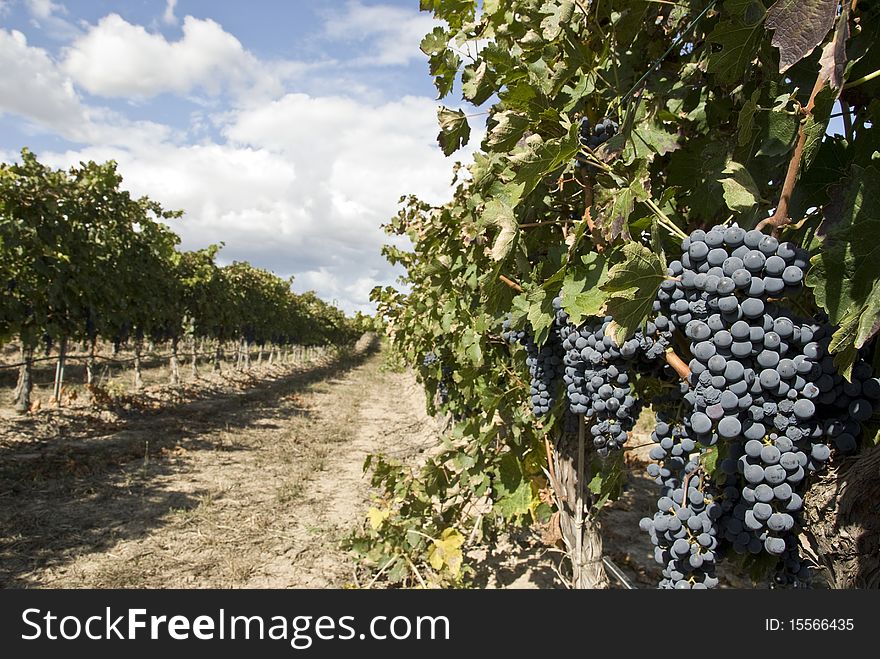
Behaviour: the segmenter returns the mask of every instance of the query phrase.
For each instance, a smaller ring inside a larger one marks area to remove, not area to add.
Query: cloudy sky
[[[392,283],[397,275],[378,253],[386,238],[379,226],[396,212],[399,196],[412,192],[435,204],[448,198],[452,164],[436,147],[436,99],[419,41],[434,26],[430,15],[418,13],[418,0],[253,0],[237,2],[202,0],[0,0],[0,159],[11,162],[25,145],[46,164],[65,167],[83,160],[117,160],[127,188],[187,214],[173,225],[187,250],[223,241],[222,261],[245,260],[283,276],[295,275],[295,291],[313,290],[351,311],[372,309],[367,296],[374,285]]]

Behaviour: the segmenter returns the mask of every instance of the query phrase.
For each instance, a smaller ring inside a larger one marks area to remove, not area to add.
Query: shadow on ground
[[[298,404],[298,394],[325,379],[341,377],[362,363],[368,354],[360,353],[262,380],[253,377],[245,390],[230,392],[214,386],[200,390],[195,398],[156,410],[132,411],[104,423],[98,415],[57,412],[3,422],[0,431],[0,587],[24,587],[32,584],[24,575],[37,570],[65,564],[79,554],[107,549],[121,540],[144,536],[163,524],[169,513],[195,509],[203,499],[204,491],[169,491],[162,486],[164,477],[188,469],[182,454],[198,451],[247,451],[253,448],[235,443],[235,431],[257,425],[268,430],[278,427],[272,421],[296,415],[310,416],[310,410]]]

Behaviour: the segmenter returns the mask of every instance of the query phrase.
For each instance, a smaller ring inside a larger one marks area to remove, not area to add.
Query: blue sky
[[[42,161],[61,168],[88,159],[117,161],[127,188],[187,213],[173,225],[188,250],[223,241],[222,261],[246,260],[284,276],[295,275],[295,290],[313,290],[351,311],[372,309],[367,296],[374,285],[392,283],[397,274],[378,253],[387,238],[379,226],[396,212],[399,196],[413,192],[436,204],[448,198],[453,160],[444,158],[435,143],[437,101],[419,41],[434,25],[430,15],[418,12],[418,0],[257,0],[234,2],[199,0],[84,0],[0,0],[0,160],[11,161],[24,145],[36,152]]]

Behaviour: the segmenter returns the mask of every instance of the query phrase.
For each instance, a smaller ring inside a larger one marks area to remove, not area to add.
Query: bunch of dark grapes
[[[535,417],[541,417],[549,413],[555,403],[558,384],[562,373],[564,352],[558,330],[554,327],[544,344],[539,347],[530,333],[520,330],[512,330],[509,318],[503,322],[503,329],[502,338],[511,343],[519,342],[526,350],[526,362],[530,375],[530,407]]]
[[[609,451],[622,447],[639,414],[641,406],[633,391],[630,379],[632,362],[637,355],[638,344],[633,345],[628,342],[619,348],[610,333],[611,317],[606,317],[575,327],[567,324],[562,327],[560,334],[564,351],[564,381],[571,413],[585,415],[593,443],[600,455],[606,455]]]
[[[679,381],[672,383],[661,393],[653,397],[652,406],[655,416],[655,428],[650,438],[656,445],[650,450],[650,458],[655,461],[647,467],[648,475],[654,478],[656,483],[664,488],[675,488],[680,484],[684,471],[697,445],[690,435],[688,417],[682,413],[685,407],[684,395],[690,390],[687,383]]]
[[[580,121],[579,130],[579,140],[582,147],[594,150],[616,135],[619,130],[619,125],[609,118],[603,118],[594,128],[587,117],[583,117]],[[577,156],[573,162],[575,169],[587,173],[595,173],[595,168],[586,161],[582,156]]]
[[[686,405],[684,397],[689,391],[688,384],[680,381],[668,385],[663,392],[651,399],[656,418],[656,425],[651,437],[655,444],[649,455],[655,462],[648,466],[648,472],[662,488],[654,518],[642,518],[639,528],[649,533],[653,544],[655,561],[662,566],[662,578],[659,587],[670,589],[706,589],[718,585],[715,568],[719,555],[718,521],[722,514],[722,508],[716,500],[718,492],[714,485],[699,472],[699,455],[697,442],[692,438],[687,415],[681,414]]]
[[[880,383],[870,378],[870,367],[858,365],[858,383],[844,383],[827,352],[831,331],[827,325],[797,318],[777,303],[784,297],[800,291],[808,261],[807,252],[790,243],[781,243],[774,237],[736,227],[715,226],[709,232],[698,230],[682,242],[682,258],[669,264],[670,279],[662,283],[657,301],[675,327],[685,332],[692,355],[690,389],[684,397],[691,409],[688,421],[689,435],[705,447],[721,444],[726,458],[720,464],[722,474],[717,480],[723,494],[721,528],[725,539],[740,553],[764,551],[781,559],[777,581],[798,585],[805,581],[808,571],[798,557],[795,530],[799,520],[806,473],[820,468],[831,454],[825,436],[842,437],[836,444],[853,448],[859,420],[868,419],[873,409],[865,397],[880,393]],[[835,419],[829,425],[827,410],[817,415],[817,404],[841,408],[860,416],[854,423]]]
[[[442,365],[440,358],[433,352],[428,352],[423,356],[422,365],[425,368],[430,368],[440,364],[440,376],[437,386],[437,390],[439,401],[441,405],[446,405],[449,400],[449,385],[452,380],[453,367],[446,365]]]
[[[714,490],[708,478],[698,471],[699,463],[695,460],[689,460],[682,471],[684,476],[679,484],[666,485],[657,503],[657,511],[652,518],[642,518],[640,528],[650,534],[654,549],[654,560],[662,566],[662,578],[658,587],[666,589],[702,589],[713,588],[718,584],[715,569],[718,558],[719,540],[717,536],[718,520],[722,514],[721,506],[715,501]],[[672,438],[667,435],[661,442]]]
[[[821,359],[813,368],[809,378],[819,390],[819,394],[815,399],[818,418],[822,419],[825,436],[841,453],[852,453],[856,451],[862,432],[861,423],[870,419],[877,408],[880,397],[880,379],[874,377],[871,366],[860,357],[852,368],[852,382],[847,382],[834,366],[833,359],[827,350],[831,339],[829,331],[818,342],[818,349]]]
[[[449,366],[441,366],[441,377],[439,381],[437,390],[440,402],[442,405],[446,405],[449,400],[449,384],[452,379],[453,368]]]
[[[597,148],[618,133],[619,129],[618,123],[606,117],[601,120],[594,128],[587,117],[583,117],[580,122],[579,129],[579,139],[582,146],[591,149]]]

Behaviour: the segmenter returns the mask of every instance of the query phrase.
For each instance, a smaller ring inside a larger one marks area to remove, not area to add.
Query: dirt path
[[[179,405],[155,415],[136,418],[109,433],[78,436],[33,447],[4,444],[0,458],[0,587],[262,587],[273,588],[342,586],[352,582],[352,559],[339,550],[339,542],[363,517],[370,491],[360,466],[370,451],[412,459],[436,442],[436,425],[425,415],[423,394],[410,375],[382,372],[380,354],[303,371],[282,372],[252,388]]]

